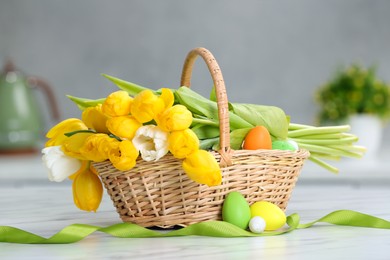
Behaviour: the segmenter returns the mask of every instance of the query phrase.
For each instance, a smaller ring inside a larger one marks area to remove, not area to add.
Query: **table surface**
[[[103,233],[97,232],[74,244],[54,245],[27,245],[0,243],[0,259],[199,259],[314,259],[375,259],[390,259],[390,230],[339,226],[322,223],[309,228],[297,230],[281,236],[241,238],[220,238],[193,236],[164,238],[139,238],[125,239],[111,237]],[[24,169],[28,168],[24,175],[13,175],[0,166],[0,224],[20,228],[45,237],[49,237],[69,224],[80,223],[106,226],[121,222],[108,196],[104,194],[102,203],[97,213],[80,212],[73,204],[71,188],[71,182],[53,183],[45,179],[46,174],[37,164],[35,168],[43,178],[30,175],[34,168],[24,165]],[[368,182],[349,177],[340,181],[318,180],[303,177],[297,183],[287,209],[287,214],[298,213],[301,217],[301,222],[306,223],[317,219],[333,211],[344,209],[354,210],[390,220],[390,184],[388,176],[373,178]],[[15,159],[2,159],[2,166]],[[367,166],[366,175],[375,174]],[[37,162],[33,157],[30,162]]]

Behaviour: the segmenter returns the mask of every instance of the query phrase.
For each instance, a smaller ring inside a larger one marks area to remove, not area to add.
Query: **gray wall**
[[[178,87],[182,64],[185,56],[191,48],[202,46],[211,50],[216,57],[224,74],[230,100],[234,102],[244,102],[279,106],[292,116],[292,122],[313,124],[317,108],[313,98],[315,90],[330,77],[338,66],[358,61],[366,65],[377,64],[379,77],[390,82],[390,1],[382,0],[336,0],[320,1],[310,0],[228,1],[216,0],[210,1],[202,0],[194,1],[172,0],[164,1],[118,0],[108,1],[100,0],[68,1],[52,0],[0,0],[0,61],[4,61],[6,57],[11,57],[19,68],[31,75],[38,75],[45,78],[53,85],[63,117],[77,117],[81,114],[64,95],[68,94],[84,97],[97,98],[105,96],[115,88],[99,74],[106,73],[155,89],[162,87]],[[193,88],[207,96],[212,84],[204,65],[199,62],[194,72]],[[385,135],[390,136],[388,126]]]

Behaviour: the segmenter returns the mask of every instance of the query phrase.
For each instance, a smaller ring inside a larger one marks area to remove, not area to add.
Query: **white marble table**
[[[280,236],[249,238],[218,238],[193,236],[185,237],[129,239],[114,238],[99,232],[93,234],[81,241],[73,244],[57,245],[27,245],[0,243],[0,259],[390,259],[390,230],[336,226],[325,224],[318,224],[311,228],[298,230]],[[41,171],[43,178],[26,174],[12,177],[12,173],[2,170],[0,172],[0,225],[8,225],[24,229],[48,238],[69,224],[82,223],[105,226],[121,222],[106,194],[97,213],[80,212],[72,203],[71,182],[51,183],[45,179],[45,173]],[[299,213],[303,223],[317,219],[333,211],[341,209],[351,209],[390,220],[390,185],[389,178],[375,178],[367,183],[344,179],[342,182],[314,180],[302,177],[295,189],[286,214]],[[34,167],[28,167],[32,172]]]

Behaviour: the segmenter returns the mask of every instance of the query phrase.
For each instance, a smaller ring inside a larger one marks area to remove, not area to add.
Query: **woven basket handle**
[[[220,126],[220,151],[221,159],[220,164],[223,168],[232,164],[231,159],[230,136],[229,113],[228,106],[228,102],[225,84],[223,78],[222,73],[218,64],[211,52],[204,48],[195,48],[189,52],[185,60],[183,67],[181,78],[181,86],[190,87],[191,83],[192,69],[196,59],[199,56],[201,56],[205,62],[211,75],[214,84],[216,89],[216,95],[218,111],[218,115]]]

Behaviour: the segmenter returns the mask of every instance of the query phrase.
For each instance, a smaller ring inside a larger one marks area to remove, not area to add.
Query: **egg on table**
[[[260,234],[261,233],[265,230],[266,224],[265,220],[261,217],[259,216],[256,216],[252,217],[249,223],[249,230],[254,233]]]
[[[286,216],[284,212],[276,205],[270,202],[264,201],[259,201],[257,202],[256,202],[250,206],[251,216],[252,218],[256,216],[258,216],[264,219],[266,225],[265,226],[265,230],[267,231],[271,231],[276,230],[282,227],[286,222]]]
[[[223,204],[222,209],[222,218],[223,220],[243,229],[247,229],[251,218],[251,213],[250,208],[248,203],[244,197],[240,192],[235,191],[229,193],[226,197]]]

